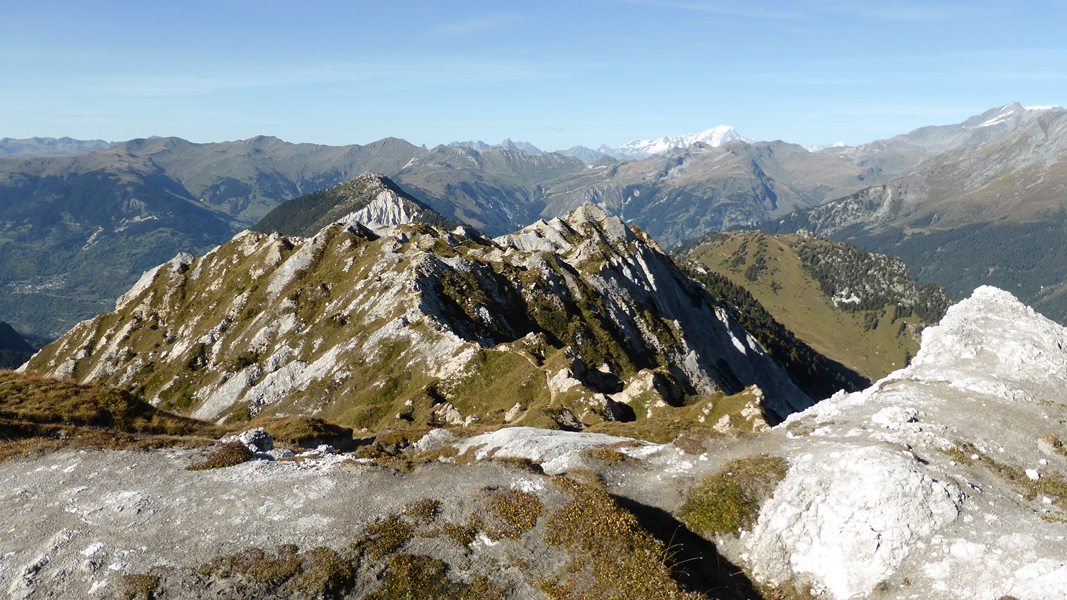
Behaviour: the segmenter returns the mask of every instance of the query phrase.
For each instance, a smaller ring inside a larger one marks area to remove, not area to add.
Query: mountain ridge
[[[465,223],[491,236],[506,233],[535,221],[562,215],[585,203],[595,203],[650,232],[665,248],[687,243],[709,231],[755,227],[851,194],[871,194],[892,181],[894,190],[915,188],[907,195],[908,227],[926,228],[932,218],[979,230],[915,236],[908,242],[896,239],[897,230],[859,232],[863,237],[890,236],[867,248],[904,256],[923,282],[942,278],[954,295],[962,296],[983,280],[1012,287],[1023,283],[1006,278],[985,279],[929,257],[930,249],[949,244],[959,256],[979,255],[997,273],[1017,272],[1018,266],[977,251],[974,240],[994,236],[1011,240],[1012,254],[1030,252],[1020,227],[1003,227],[996,221],[967,225],[969,206],[982,206],[997,218],[1017,212],[1031,216],[1027,228],[1057,211],[1065,178],[1059,151],[1062,108],[1031,110],[1013,104],[995,108],[955,125],[929,127],[857,147],[828,149],[814,153],[784,142],[733,142],[716,148],[700,143],[640,161],[589,160],[552,152],[531,156],[510,148],[491,148],[482,152],[446,146],[425,149],[391,137],[367,145],[334,147],[289,143],[266,136],[216,144],[196,144],[168,137],[133,140],[80,156],[0,160],[0,195],[13,203],[0,203],[0,286],[12,293],[0,295],[0,315],[29,334],[53,336],[112,302],[144,270],[181,251],[199,253],[256,222],[281,202],[336,185],[364,171],[382,172],[419,201],[452,220]],[[1032,263],[1023,266],[1037,286],[1011,288],[1059,319],[1067,318],[1067,290],[1053,271]],[[955,193],[960,202],[919,209],[911,199]],[[63,196],[85,207],[49,222]],[[998,207],[988,201],[1008,189],[1024,190]],[[1046,226],[1043,239],[1066,239],[1061,231]],[[949,161],[961,151],[966,163],[955,170]],[[166,214],[185,215],[169,225]],[[104,279],[93,272],[107,267]]]
[[[368,172],[336,186],[282,203],[265,216],[251,229],[264,233],[275,232],[285,236],[311,237],[330,224],[337,223],[364,226],[377,233],[389,228],[415,221],[425,222],[449,229],[460,226],[409,195],[384,175]]]
[[[807,231],[902,257],[922,281],[937,281],[953,294],[962,296],[981,284],[993,284],[1010,289],[1059,321],[1067,318],[1067,297],[1061,284],[1062,272],[1051,264],[1058,262],[1045,254],[1058,252],[1067,236],[1062,215],[1067,208],[1063,196],[1067,186],[1067,111],[1056,107],[1028,110],[1015,103],[991,110],[950,128],[950,138],[970,140],[973,135],[983,136],[983,143],[958,145],[956,152],[929,158],[914,172],[766,223],[760,227],[773,232]]]
[[[677,406],[682,394],[736,393],[758,383],[767,418],[777,420],[812,402],[703,289],[683,275],[647,235],[590,206],[493,240],[445,231],[425,223],[409,222],[378,234],[332,224],[308,239],[244,232],[200,258],[181,255],[150,274],[119,301],[116,312],[85,321],[36,355],[26,368],[62,377],[134,385],[159,406],[211,420],[248,418],[264,411],[322,411],[345,424],[378,428],[397,422],[391,415],[412,413],[413,420],[474,418],[483,422],[498,422],[508,407],[483,397],[483,379],[506,363],[527,391],[518,396],[529,421],[580,427],[606,419],[632,420]],[[312,330],[322,339],[309,345]]]

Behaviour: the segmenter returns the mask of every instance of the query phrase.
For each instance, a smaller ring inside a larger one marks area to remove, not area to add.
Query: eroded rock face
[[[153,403],[209,420],[276,412],[349,416],[352,425],[377,427],[377,412],[359,412],[366,403],[389,407],[380,413],[452,423],[491,419],[501,422],[518,399],[532,416],[550,403],[560,404],[579,418],[567,426],[579,428],[591,420],[632,418],[624,400],[596,395],[625,393],[631,383],[655,371],[659,389],[676,398],[682,393],[736,392],[754,383],[767,393],[762,407],[781,418],[812,403],[770,357],[699,285],[687,278],[649,237],[596,207],[584,205],[565,218],[535,224],[515,234],[491,240],[461,228],[447,231],[427,222],[404,222],[405,206],[386,207],[392,197],[387,190],[309,239],[245,232],[200,258],[181,256],[146,274],[118,303],[116,312],[82,323],[34,358],[28,368],[47,374],[140,387]],[[485,391],[498,383],[492,371],[525,372],[522,398],[505,398],[516,390]],[[488,406],[482,395],[504,399]]]
[[[922,348],[911,365],[855,394],[840,394],[790,418],[767,438],[791,464],[786,477],[763,507],[753,531],[742,534],[743,560],[757,579],[774,584],[797,582],[838,599],[866,597],[877,589],[891,597],[976,597],[1060,598],[1067,587],[1067,486],[1067,455],[1055,451],[1050,441],[1062,438],[1067,406],[1062,394],[1067,376],[1067,330],[1031,311],[1006,292],[985,287],[951,308],[939,326],[924,330]]]

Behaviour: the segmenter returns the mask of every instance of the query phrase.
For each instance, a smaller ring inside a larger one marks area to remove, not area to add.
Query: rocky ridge
[[[604,420],[630,420],[682,402],[684,396],[739,392],[756,384],[767,419],[778,420],[811,402],[715,300],[682,273],[647,235],[588,205],[561,219],[541,222],[493,241],[461,228],[450,231],[419,221],[371,230],[363,224],[332,224],[307,239],[246,231],[198,259],[183,254],[147,274],[117,302],[115,311],[81,323],[35,356],[25,368],[58,377],[135,387],[154,404],[203,419],[232,422],[265,413],[316,414],[345,424],[376,429],[400,423],[513,423],[574,428]]]

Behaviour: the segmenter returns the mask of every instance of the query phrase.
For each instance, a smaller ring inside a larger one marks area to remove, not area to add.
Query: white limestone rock
[[[241,443],[254,453],[265,453],[274,449],[273,437],[263,428],[256,428],[234,435],[225,437],[220,440],[226,443],[233,442]]]
[[[891,597],[997,598],[1005,594],[1020,598],[1063,598],[1067,576],[1067,526],[1058,505],[1028,493],[1027,485],[1051,476],[1067,480],[1067,464],[1039,439],[1067,419],[1067,401],[1061,393],[1067,383],[1067,330],[1037,314],[1001,290],[984,287],[950,309],[939,325],[923,331],[923,344],[913,363],[860,392],[835,396],[791,417],[769,434],[781,442],[778,451],[792,462],[786,477],[763,506],[753,530],[742,535],[743,560],[757,580],[768,583],[796,581],[837,600],[868,597],[879,587],[890,590]],[[1022,482],[988,466],[990,460],[1015,468],[1027,476]],[[974,446],[961,463],[951,451],[962,444]]]
[[[936,480],[912,458],[901,453],[874,446],[830,446],[792,460],[789,471],[761,512],[757,523],[745,543],[754,574],[759,580],[781,583],[799,576],[808,575],[834,598],[849,598],[866,593],[892,574],[917,544],[957,518],[963,500],[962,493],[953,482]]]

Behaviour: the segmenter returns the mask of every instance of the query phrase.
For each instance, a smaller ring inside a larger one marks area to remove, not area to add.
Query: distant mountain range
[[[920,280],[940,282],[952,295],[963,296],[982,283],[1010,290],[1055,320],[1067,321],[1067,273],[1062,265],[1067,264],[1067,111],[1059,107],[1025,107],[1014,103],[985,112],[957,125],[923,128],[905,136],[830,153],[840,156],[863,154],[881,155],[887,163],[912,165],[906,173],[876,185],[770,222],[763,228],[777,232],[805,231],[851,242],[866,248],[897,255],[910,265]]]
[[[574,149],[548,153],[513,140],[494,146],[473,142],[425,148],[391,137],[363,146],[293,144],[271,137],[199,145],[177,138],[150,138],[117,143],[72,156],[0,159],[0,316],[25,333],[55,336],[77,321],[103,311],[143,271],[181,252],[200,253],[259,221],[282,202],[338,185],[368,170],[385,175],[414,200],[453,221],[470,224],[488,236],[499,235],[590,203],[641,227],[667,248],[697,239],[709,231],[758,227],[785,232],[805,229],[904,258],[920,280],[943,282],[951,295],[963,297],[979,282],[1005,286],[1059,319],[1067,318],[1067,292],[1059,262],[1040,259],[1067,242],[1060,210],[1067,211],[1067,135],[1063,108],[1010,105],[996,108],[956,125],[925,127],[903,135],[854,147],[832,147],[813,152],[792,143],[738,140],[732,128],[716,128],[701,134],[628,144],[631,148],[663,152],[638,160],[622,160]]]
[[[109,147],[113,143],[102,140],[78,140],[67,137],[57,138],[37,137],[25,139],[17,139],[5,137],[0,139],[0,158],[26,158],[52,156],[71,156],[85,153]]]
[[[537,156],[545,153],[532,144],[527,142],[516,142],[509,139],[506,139],[495,145],[490,145],[482,141],[474,141],[454,142],[450,145],[468,148],[481,152],[494,148],[502,148],[506,149],[517,150],[528,155]]]
[[[718,147],[729,142],[744,139],[733,127],[726,125],[719,125],[696,134],[668,135],[655,139],[645,140],[634,140],[617,147],[602,145],[596,149],[580,145],[555,152],[590,163],[594,163],[608,157],[618,160],[638,160],[680,149],[684,149],[699,143],[713,147]],[[527,142],[516,142],[506,138],[500,144],[492,145],[482,141],[472,141],[454,142],[448,145],[468,148],[479,151],[484,151],[493,148],[501,148],[518,150],[529,155],[539,155],[545,152]]]
[[[611,151],[601,148],[604,152],[620,159],[641,159],[678,149],[684,149],[699,143],[712,147],[719,147],[729,142],[743,139],[733,127],[726,125],[719,125],[710,129],[695,134],[683,135],[670,135],[650,140],[635,140],[627,143]]]

